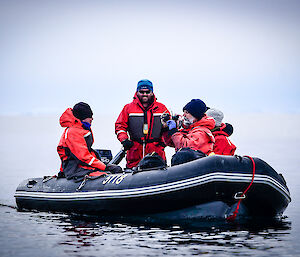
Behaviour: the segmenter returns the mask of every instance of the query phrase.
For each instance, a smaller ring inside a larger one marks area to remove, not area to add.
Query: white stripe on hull
[[[181,190],[213,182],[236,183],[241,182],[249,184],[253,176],[249,174],[239,174],[217,173],[211,173],[209,174],[192,178],[160,185],[145,187],[130,189],[108,190],[100,191],[84,192],[62,193],[53,193],[18,191],[14,194],[16,198],[34,198],[52,200],[81,200],[102,199],[100,200],[110,199],[127,198],[140,197],[150,195],[157,195],[169,192]],[[286,188],[273,178],[266,175],[260,175],[256,174],[254,180],[254,184],[265,184],[270,186],[284,195],[288,202],[290,202],[290,195]]]

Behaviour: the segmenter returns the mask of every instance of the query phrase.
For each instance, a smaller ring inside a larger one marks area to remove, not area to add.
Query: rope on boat
[[[243,156],[249,158],[252,162],[252,170],[253,174],[252,175],[252,179],[250,183],[246,189],[245,188],[244,192],[240,192],[235,194],[235,199],[239,199],[237,206],[235,210],[232,215],[229,216],[225,219],[228,221],[234,221],[238,213],[241,201],[246,198],[246,194],[248,190],[249,190],[253,183],[255,174],[255,163],[252,157],[248,156]],[[238,195],[239,194],[241,195]]]

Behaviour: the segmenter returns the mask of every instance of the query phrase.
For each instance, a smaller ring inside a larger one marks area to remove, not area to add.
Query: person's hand
[[[113,164],[107,164],[105,170],[106,171],[108,171],[114,174],[117,173],[122,173],[123,171],[121,167],[117,165]]]
[[[133,141],[129,140],[130,139],[126,139],[120,143],[123,145],[125,151],[129,150],[134,144]]]
[[[171,118],[169,113],[164,112],[161,116],[160,119],[161,117],[161,123],[163,128],[167,128],[168,126],[166,122]]]
[[[166,122],[169,128],[169,130],[176,128],[177,126],[176,122],[173,120],[169,120]]]
[[[166,122],[167,121],[165,121],[162,119],[161,118],[161,123],[163,128],[167,128],[168,126]]]

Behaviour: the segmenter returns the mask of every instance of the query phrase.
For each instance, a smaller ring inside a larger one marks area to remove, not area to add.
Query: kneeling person
[[[57,150],[61,160],[61,168],[60,170],[67,179],[80,179],[86,175],[97,176],[104,174],[108,171],[114,173],[122,172],[122,167],[112,164],[108,164],[106,165],[97,158],[96,152],[91,148],[94,141],[91,127],[93,112],[88,104],[81,102],[76,104],[73,108],[69,108],[60,116],[60,125],[65,128],[66,128],[60,140]]]

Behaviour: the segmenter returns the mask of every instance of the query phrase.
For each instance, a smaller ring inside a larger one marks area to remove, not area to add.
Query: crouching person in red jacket
[[[57,150],[61,160],[61,173],[68,179],[75,179],[77,180],[82,178],[86,175],[95,176],[99,176],[103,174],[108,174],[104,171],[108,171],[114,173],[122,172],[122,168],[113,164],[108,164],[106,165],[97,158],[96,152],[91,148],[94,141],[91,127],[93,112],[88,104],[81,102],[75,105],[73,109],[69,108],[60,116],[60,125],[65,128],[66,128],[60,140]]]
[[[215,154],[224,155],[234,155],[235,151],[236,151],[236,147],[231,141],[228,137],[233,133],[233,128],[231,124],[227,123],[222,123],[223,117],[224,119],[224,113],[219,110],[212,108],[211,108],[207,110],[206,114],[214,119],[216,123],[214,128],[211,130],[215,138],[214,151]]]
[[[205,104],[202,100],[198,99],[193,99],[183,107],[183,129],[177,129],[177,124],[174,120],[170,120],[165,123],[169,129],[168,133],[163,134],[164,140],[167,145],[175,147],[176,152],[171,161],[171,166],[176,165],[202,157],[213,154],[213,147],[215,140],[211,132],[215,125],[215,122],[213,118],[209,117],[205,114],[206,109],[207,109]]]

